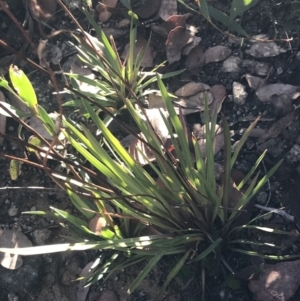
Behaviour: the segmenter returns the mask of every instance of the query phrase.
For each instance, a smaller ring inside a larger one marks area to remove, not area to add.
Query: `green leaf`
[[[161,289],[159,294],[156,298],[156,300],[160,300],[160,298],[171,281],[175,278],[178,273],[182,268],[186,262],[189,255],[191,251],[192,250],[188,250],[178,262],[170,272],[167,277],[167,278],[164,283]]]
[[[210,19],[210,16],[206,0],[196,0],[197,3],[200,11],[204,16],[206,19]]]
[[[26,103],[31,111],[34,115],[37,115],[37,106],[38,104],[36,95],[32,85],[28,78],[22,70],[18,69],[18,67],[13,65],[10,65],[9,72],[10,77],[13,86],[22,100]]]
[[[94,217],[95,213],[91,212],[90,211],[95,211],[96,208],[93,206],[91,206],[91,204],[83,198],[78,196],[78,195],[71,190],[67,188],[67,192],[71,200],[74,205],[86,218],[90,219]],[[88,211],[84,209],[88,209],[89,211]],[[65,185],[69,186],[68,184]]]
[[[211,252],[217,248],[222,241],[222,238],[219,238],[211,244],[207,249],[190,261],[190,263],[198,261],[203,259],[208,256]]]
[[[210,16],[223,24],[241,35],[245,37],[249,37],[248,36],[246,32],[238,23],[234,21],[230,22],[229,16],[222,12],[210,6],[208,7],[210,15]],[[241,1],[243,0],[239,0]]]
[[[150,272],[166,253],[166,249],[162,249],[151,259],[141,272],[133,282],[128,290],[128,293],[131,294],[141,283],[147,276]]]
[[[230,13],[229,22],[231,23],[237,16],[242,14],[249,9],[255,5],[260,1],[258,0],[232,0]]]
[[[23,163],[23,162],[16,160],[13,159],[10,161],[10,165],[9,170],[10,176],[12,180],[17,180],[17,179],[22,172],[21,170]]]
[[[14,107],[10,104],[6,102],[2,101],[0,101],[0,114],[5,116],[10,117],[15,116],[21,118],[29,115],[29,114],[22,111]],[[9,112],[9,113],[5,111],[2,107],[2,106],[6,108]]]

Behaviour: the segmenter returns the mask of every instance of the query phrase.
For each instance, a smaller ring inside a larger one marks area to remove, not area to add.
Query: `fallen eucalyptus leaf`
[[[256,95],[260,101],[265,102],[269,102],[271,98],[272,95],[279,95],[284,94],[288,95],[291,99],[295,99],[299,97],[300,95],[300,87],[298,86],[288,85],[290,84],[275,83],[277,84],[272,84],[265,86],[261,88],[256,91]]]
[[[284,129],[290,125],[293,121],[295,117],[295,115],[294,111],[288,114],[280,119],[271,126],[266,132],[263,136],[258,139],[258,143],[260,143],[260,144],[269,139],[278,137]]]
[[[170,17],[174,15],[177,15],[177,0],[161,0],[161,4],[159,9],[158,14],[161,19],[166,20]]]
[[[183,27],[178,26],[170,31],[166,43],[166,53],[169,64],[171,64],[181,59],[181,51],[183,47],[192,41],[194,37],[193,36],[190,31]]]
[[[262,78],[255,76],[254,76],[250,74],[245,74],[244,77],[245,77],[250,88],[254,89],[256,91],[263,87],[267,84],[267,78]]]
[[[232,51],[228,47],[219,45],[212,47],[207,49],[204,53],[204,57],[205,63],[206,64],[213,62],[217,62],[225,60],[226,58],[230,56]]]

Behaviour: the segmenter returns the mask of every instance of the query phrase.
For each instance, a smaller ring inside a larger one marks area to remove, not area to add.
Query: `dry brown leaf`
[[[33,245],[30,241],[22,232],[14,230],[1,230],[0,228],[0,247],[3,248],[15,248],[30,247]],[[8,269],[13,269],[11,270],[17,269],[22,266],[23,261],[21,257],[20,256],[7,253],[1,253],[0,251],[0,262],[2,266]]]
[[[182,51],[182,55],[189,55],[191,51],[192,50],[196,47],[198,46],[201,41],[201,37],[195,36],[192,42],[183,47]],[[200,47],[201,51],[203,50]]]
[[[209,104],[209,113],[211,117],[214,116],[216,116],[220,111],[222,107],[222,105],[227,93],[226,94],[226,89],[224,86],[220,85],[215,85],[211,87],[212,88],[208,91],[212,94],[213,100],[211,104]]]
[[[142,165],[145,165],[155,160],[155,156],[153,154],[152,150],[144,143],[139,139],[133,135],[131,137],[130,136],[131,142],[128,148],[128,152],[133,159]],[[145,136],[141,133],[139,135],[142,139],[146,140]]]
[[[278,137],[284,129],[290,125],[293,121],[295,117],[295,115],[294,111],[288,114],[280,119],[271,126],[266,132],[263,136],[258,139],[258,143],[262,143],[267,140],[269,139]]]
[[[273,42],[268,42],[270,43],[264,42],[256,42],[249,48],[251,49],[244,51],[248,54],[257,58],[272,57],[276,56],[287,51],[287,49],[282,48]]]
[[[186,28],[177,26],[175,29],[171,30],[168,36],[166,43],[166,53],[169,64],[171,64],[181,59],[181,51],[184,46],[191,42],[194,37],[189,30],[186,30]]]
[[[177,0],[161,0],[161,4],[159,9],[158,14],[161,19],[166,20],[170,17],[174,15],[177,15]]]
[[[1,114],[0,117],[0,133],[5,134],[6,124],[6,116],[5,116]],[[0,91],[0,102],[6,102],[6,99],[2,91]],[[3,137],[0,136],[0,146],[2,146],[3,142]]]
[[[185,66],[188,71],[192,74],[196,75],[199,74],[200,71],[204,65],[204,54],[200,45],[198,45],[192,49],[189,53],[185,61]]]
[[[199,82],[191,82],[187,84],[178,89],[174,94],[179,97],[187,97],[192,96],[200,92],[207,91],[210,89],[210,86],[206,84]]]
[[[256,91],[263,87],[267,84],[267,78],[262,78],[255,76],[254,76],[250,74],[245,74],[244,77],[245,77],[250,88],[254,89]]]
[[[207,64],[213,62],[217,62],[225,60],[225,59],[231,55],[231,49],[225,46],[218,45],[208,49],[204,52],[204,56],[205,64]]]
[[[169,33],[169,32],[177,27],[181,27],[186,28],[186,20],[192,15],[190,14],[186,14],[182,15],[173,15],[166,20],[161,26]]]
[[[146,0],[143,4],[138,7],[139,8],[134,9],[135,14],[139,15],[137,16],[143,19],[147,19],[154,15],[159,9],[161,4],[161,0]]]
[[[102,228],[104,228],[105,227],[107,223],[105,218],[100,216],[101,215],[96,215],[95,217],[90,220],[89,225],[89,229],[96,235],[100,235],[101,233]]]
[[[108,290],[104,290],[101,294],[100,298],[96,300],[99,301],[119,301],[119,299],[116,294],[112,291]]]
[[[153,49],[149,46],[144,54],[141,64],[141,67],[153,67],[153,62],[154,56]],[[142,36],[138,35],[135,43],[135,47],[133,56],[136,58],[138,54],[145,50],[145,49],[147,46],[148,42]],[[128,43],[125,47],[124,51],[121,56],[121,58],[125,60],[127,59],[129,54],[129,50],[130,44]]]
[[[298,86],[288,85],[290,84],[275,83],[277,84],[271,84],[263,87],[259,89],[256,93],[256,95],[260,101],[265,102],[269,102],[271,98],[272,95],[279,95],[284,94],[288,95],[291,99],[295,99],[299,97],[300,95],[300,87]]]
[[[28,7],[30,11],[33,18],[39,22],[44,22],[48,23],[50,22],[54,22],[56,18],[55,15],[57,4],[56,0],[28,0],[27,3],[28,3]]]
[[[98,18],[100,22],[106,22],[110,18],[112,14],[107,8],[115,8],[117,4],[118,0],[103,0],[100,2],[104,5],[102,5],[99,3],[96,7],[95,9],[98,13]]]
[[[254,293],[253,301],[286,301],[290,299],[295,293],[299,286],[300,282],[300,275],[299,271],[300,267],[300,260],[289,262],[284,262],[272,265],[267,265],[258,280],[250,280],[248,285],[251,292]]]
[[[200,92],[194,95],[187,98],[180,98],[177,100],[173,102],[181,107],[183,115],[191,114],[192,113],[196,112],[203,111],[205,107],[205,102],[206,100],[209,106],[213,102],[213,97],[211,93],[206,91],[202,92]]]

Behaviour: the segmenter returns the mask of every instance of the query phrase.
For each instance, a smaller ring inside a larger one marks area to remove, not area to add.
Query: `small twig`
[[[295,218],[291,215],[290,215],[283,210],[281,209],[277,209],[270,207],[262,206],[258,204],[256,204],[255,207],[259,209],[273,213],[279,214],[280,215],[284,218],[292,222],[295,222]]]

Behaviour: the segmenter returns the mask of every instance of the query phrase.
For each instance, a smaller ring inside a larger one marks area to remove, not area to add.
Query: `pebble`
[[[51,235],[51,231],[48,229],[44,229],[40,230],[35,230],[33,233],[34,241],[35,241],[37,245],[45,245],[45,243],[50,236]]]
[[[18,213],[18,208],[14,205],[13,205],[9,208],[8,213],[8,215],[12,217],[17,215]]]
[[[241,58],[234,56],[229,56],[223,63],[222,68],[223,72],[227,72],[230,73],[235,72],[239,73],[241,70],[242,69],[238,66],[241,64],[242,60]]]
[[[233,98],[235,103],[240,106],[245,104],[248,93],[246,91],[246,87],[238,82],[234,82],[233,85]]]
[[[286,155],[286,160],[289,164],[293,164],[298,163],[300,162],[300,145],[296,144],[294,144],[292,148],[290,150]]]

